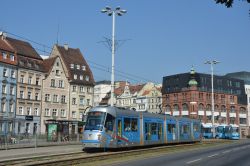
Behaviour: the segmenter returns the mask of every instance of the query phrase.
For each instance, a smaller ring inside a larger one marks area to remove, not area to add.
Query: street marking
[[[227,151],[222,152],[223,154],[231,152],[231,150],[227,150]]]
[[[198,159],[186,162],[186,164],[190,164],[201,160],[203,159],[201,158]]]
[[[211,158],[214,157],[220,154],[217,153],[209,156],[207,157]]]

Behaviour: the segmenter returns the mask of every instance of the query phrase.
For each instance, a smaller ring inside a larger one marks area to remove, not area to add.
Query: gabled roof
[[[39,60],[43,60],[42,59],[38,53],[36,51],[30,44],[30,43],[16,39],[10,38],[11,37],[6,37],[6,39],[5,39],[13,48],[16,52],[16,53],[27,57],[34,58]]]
[[[146,84],[142,84],[138,85],[130,85],[129,87],[131,94],[133,94],[140,91],[144,86]]]
[[[58,57],[51,57],[47,59],[44,59],[43,63],[44,71],[47,73],[50,71],[53,66],[54,63],[57,58]]]
[[[57,45],[55,47],[58,49],[59,53],[61,56],[69,73],[69,79],[71,83],[88,85],[92,85],[93,86],[95,82],[94,79],[92,72],[89,67],[89,66],[84,58],[82,54],[78,48],[74,49],[75,48],[69,48],[65,49],[65,47]],[[75,69],[77,68],[72,69],[71,66],[71,64],[78,65],[80,65],[80,69]],[[89,81],[87,81],[85,80],[85,76],[87,76],[89,77]],[[78,76],[77,79],[74,79],[74,75],[76,74]],[[80,75],[83,75],[83,80],[80,80]],[[82,70],[82,66],[85,66],[86,70]]]

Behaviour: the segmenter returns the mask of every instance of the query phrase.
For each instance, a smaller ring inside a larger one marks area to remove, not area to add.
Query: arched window
[[[166,105],[166,112],[170,112],[171,111],[171,107],[168,105]]]
[[[206,106],[206,111],[211,111],[211,106],[212,105],[208,104]]]
[[[176,103],[176,105],[174,105],[174,107],[173,111],[179,111],[179,107]]]
[[[198,110],[200,111],[204,111],[204,105],[201,103],[200,102]]]
[[[235,107],[233,106],[231,106],[230,109],[230,113],[236,113]]]
[[[225,105],[222,105],[221,108],[221,112],[226,112],[226,108]]]
[[[188,111],[188,105],[186,103],[182,105],[182,110],[184,111]]]

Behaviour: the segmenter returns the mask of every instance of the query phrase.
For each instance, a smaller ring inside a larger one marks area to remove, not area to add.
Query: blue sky
[[[121,0],[46,0],[39,1],[29,0],[22,1],[13,0],[2,0],[1,6],[0,29],[26,38],[41,44],[51,47],[56,43],[57,39],[58,24],[59,26],[59,44],[62,45],[66,43],[71,47],[76,48],[80,48],[92,70],[96,81],[105,79],[110,81],[110,73],[105,71],[111,68],[111,52],[99,41],[104,41],[104,37],[111,38],[112,26],[112,18],[99,11],[106,6],[110,6],[114,8],[120,6],[128,11],[123,17],[116,17],[116,40],[126,40],[117,50],[115,60],[115,67],[121,74],[116,73],[115,80],[127,80],[134,83],[146,82],[150,80],[156,83],[161,83],[164,76],[186,72],[188,72],[193,64],[197,72],[210,73],[210,67],[204,64],[204,61],[215,59],[222,62],[215,67],[215,74],[222,75],[230,72],[245,71],[250,71],[250,31],[250,20],[249,13],[250,5],[245,2],[235,0],[233,7],[228,9],[223,5],[216,4],[213,0]],[[36,43],[30,42],[37,50],[41,54],[48,54],[51,50]],[[9,36],[17,38],[16,36]]]

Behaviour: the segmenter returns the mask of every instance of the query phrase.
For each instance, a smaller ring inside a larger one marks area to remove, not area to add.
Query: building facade
[[[45,66],[47,73],[44,83],[43,108],[44,114],[42,114],[42,121],[44,125],[42,132],[48,133],[52,127],[56,130],[57,135],[62,134],[60,135],[76,134],[83,125],[78,122],[81,122],[86,111],[93,106],[94,86],[94,79],[91,71],[87,63],[84,58],[79,49],[69,48],[68,45],[61,46],[55,45],[50,55],[49,59],[45,60]]]
[[[6,37],[4,33],[1,33],[0,38],[0,99],[1,103],[0,112],[0,136],[3,135],[11,135],[15,134],[14,131],[15,124],[16,104],[16,84],[17,70],[16,66],[17,62],[17,58],[16,54],[14,50],[9,44],[6,39],[7,35]]]
[[[109,81],[98,81],[100,82],[96,82],[94,89],[94,102],[93,106],[97,106],[101,103],[102,99],[106,96],[107,93],[111,91],[111,82]]]
[[[188,117],[199,119],[204,123],[212,123],[212,107],[211,84],[211,75],[207,74],[197,73],[192,69],[190,73],[179,74],[170,76],[163,77],[163,85],[162,92],[163,102],[162,100],[163,111],[167,114],[175,116],[179,116]],[[215,125],[224,124],[235,124],[240,126],[241,132],[241,137],[248,135],[247,113],[246,106],[246,98],[244,86],[244,81],[237,79],[230,78],[223,76],[214,76],[214,102],[215,106],[214,115],[214,121]]]

